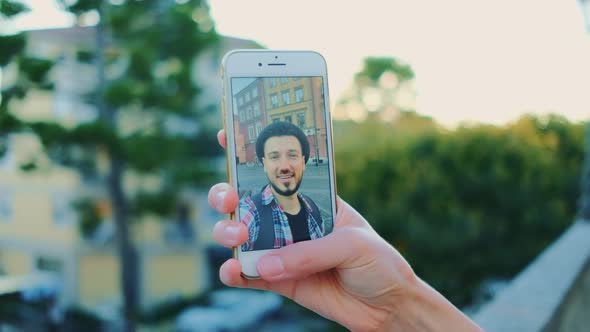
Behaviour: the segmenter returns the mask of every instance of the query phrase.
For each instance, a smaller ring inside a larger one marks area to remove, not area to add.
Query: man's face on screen
[[[277,194],[284,196],[290,196],[296,193],[301,183],[305,165],[304,159],[302,152],[301,145],[296,137],[292,136],[274,136],[267,139],[264,145],[264,155],[263,162],[264,170],[272,187]]]

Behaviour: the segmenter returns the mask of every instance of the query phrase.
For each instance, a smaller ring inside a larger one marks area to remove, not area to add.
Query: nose
[[[286,172],[290,171],[291,165],[287,157],[284,156],[279,159],[279,168],[280,172]]]

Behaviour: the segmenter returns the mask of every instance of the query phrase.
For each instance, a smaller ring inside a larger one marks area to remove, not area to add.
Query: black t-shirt
[[[307,218],[307,212],[303,205],[304,203],[300,201],[301,207],[299,212],[295,216],[285,212],[286,214],[293,238],[294,243],[297,242],[309,240],[311,239],[310,237]]]

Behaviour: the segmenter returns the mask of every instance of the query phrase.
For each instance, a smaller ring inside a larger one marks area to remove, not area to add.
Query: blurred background
[[[215,245],[210,234],[214,223],[224,217],[210,210],[205,199],[209,186],[225,179],[225,158],[214,137],[222,124],[220,62],[226,51],[239,48],[314,49],[327,57],[339,194],[367,218],[376,230],[408,259],[416,273],[489,331],[586,331],[590,301],[590,243],[589,164],[585,153],[586,122],[590,117],[590,30],[588,1],[509,1],[477,2],[460,0],[432,3],[394,1],[334,2],[302,1],[280,4],[275,1],[167,0],[0,0],[0,331],[344,331],[341,327],[275,294],[225,288],[218,282],[217,269],[232,253]]]

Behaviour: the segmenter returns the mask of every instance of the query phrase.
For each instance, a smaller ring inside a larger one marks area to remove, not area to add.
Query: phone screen
[[[240,202],[235,218],[247,226],[250,239],[241,247],[242,251],[262,250],[278,248],[297,242],[316,239],[330,233],[333,228],[332,202],[335,198],[330,185],[332,181],[330,167],[329,131],[327,127],[327,114],[322,77],[234,77],[230,79],[231,87],[233,120],[237,184]]]

